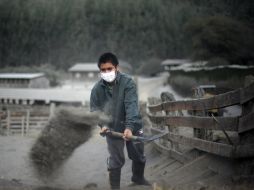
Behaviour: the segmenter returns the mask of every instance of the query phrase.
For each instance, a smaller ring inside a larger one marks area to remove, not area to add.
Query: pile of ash
[[[91,137],[93,125],[94,127],[98,121],[98,115],[86,112],[82,112],[77,110],[59,110],[55,115],[48,123],[42,131],[38,139],[37,139],[30,152],[30,158],[37,174],[42,177],[48,177],[64,163],[72,154],[77,147],[89,140],[90,136]]]

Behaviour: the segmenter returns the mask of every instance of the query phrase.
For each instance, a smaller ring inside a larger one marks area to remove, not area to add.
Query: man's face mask
[[[117,71],[113,70],[109,72],[101,72],[100,75],[101,73],[101,78],[107,82],[113,82],[115,80],[116,76],[116,72]]]

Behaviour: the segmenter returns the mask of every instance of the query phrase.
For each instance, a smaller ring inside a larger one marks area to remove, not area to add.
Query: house
[[[191,61],[187,59],[167,59],[163,61],[162,61],[161,65],[165,68],[163,69],[167,71],[170,70],[171,67],[175,67],[189,62]]]
[[[49,86],[49,80],[46,78],[44,73],[0,73],[0,87],[3,88],[48,88]]]
[[[74,81],[91,80],[97,79],[99,74],[99,70],[97,64],[98,63],[77,63],[69,69],[70,74],[71,72],[72,80]]]
[[[45,105],[53,103],[57,105],[63,104],[70,105],[83,105],[88,104],[89,99],[90,95],[90,91],[84,90],[62,89],[58,88],[38,89],[40,88],[35,89],[22,88],[16,89],[18,88],[0,88],[0,109],[4,104],[4,106],[16,104],[25,105]]]

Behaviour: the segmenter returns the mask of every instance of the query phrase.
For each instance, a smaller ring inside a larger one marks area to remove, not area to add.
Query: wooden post
[[[17,99],[15,99],[15,104],[19,104],[19,100]]]
[[[34,100],[30,100],[29,103],[29,105],[33,105],[35,101]]]
[[[176,101],[174,96],[172,96],[174,95],[168,92],[162,92],[161,94],[161,98],[162,102],[175,101]],[[179,129],[176,127],[171,126],[167,125],[168,131],[169,131],[175,134],[179,134]],[[170,141],[171,147],[171,149],[178,151],[179,151],[179,144],[175,142]],[[169,112],[170,111],[165,111],[166,116],[167,115],[174,116],[178,115],[179,111]],[[166,138],[165,140],[167,140]]]
[[[22,116],[21,121],[21,132],[22,136],[24,136],[24,132],[25,122],[25,118],[26,117]]]
[[[7,110],[7,119],[6,117],[7,125],[7,136],[10,135],[10,123],[11,117],[10,119],[11,115],[11,114],[9,110]]]
[[[254,174],[253,167],[254,169],[254,158],[249,158],[251,159],[244,159],[240,160],[239,166],[238,169],[238,173],[241,179],[242,178],[247,178],[253,176]],[[244,145],[253,144],[254,142],[254,129],[252,128],[251,130],[245,131],[241,133],[239,131],[239,141],[240,145]],[[243,104],[242,105],[242,116],[245,116],[249,114],[254,111],[254,98],[250,99],[252,100],[246,102]],[[249,80],[246,80],[245,87],[249,85],[251,85],[250,84]],[[252,124],[253,125],[254,125],[253,121]]]
[[[253,129],[248,131],[240,133],[239,132],[240,141],[241,146],[243,144],[250,143],[254,143],[254,131]],[[254,111],[254,98],[250,99],[252,100],[246,102],[243,104],[242,105],[242,116],[248,115],[250,113]],[[249,81],[247,84],[245,82],[245,86],[249,85]],[[254,123],[253,124],[254,126]]]
[[[29,127],[30,115],[30,110],[27,110],[26,113],[26,133],[27,135],[29,131]]]
[[[27,105],[27,100],[24,100],[23,98],[22,103],[23,105]]]
[[[245,87],[249,85],[254,82],[254,76],[253,75],[249,75],[245,77],[245,81],[244,85]]]
[[[56,104],[52,102],[50,104],[50,111],[49,114],[50,112],[49,117],[50,118],[54,116]]]
[[[161,99],[160,99],[156,97],[149,97],[148,99],[148,103],[149,105],[153,105],[156,104],[161,103]],[[160,124],[156,123],[152,123],[152,127],[155,128],[162,130],[163,130],[166,128]],[[150,113],[153,115],[162,115],[162,111],[160,112]],[[163,141],[160,139],[158,140],[160,144],[163,144]]]
[[[9,99],[9,104],[13,104],[13,99]]]

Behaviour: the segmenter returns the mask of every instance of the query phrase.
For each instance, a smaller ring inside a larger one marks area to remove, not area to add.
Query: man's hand
[[[127,129],[124,130],[124,134],[123,138],[128,141],[133,135],[131,130],[127,128]]]
[[[104,126],[103,126],[100,131],[101,136],[105,136],[105,133],[110,129],[108,127]]]

